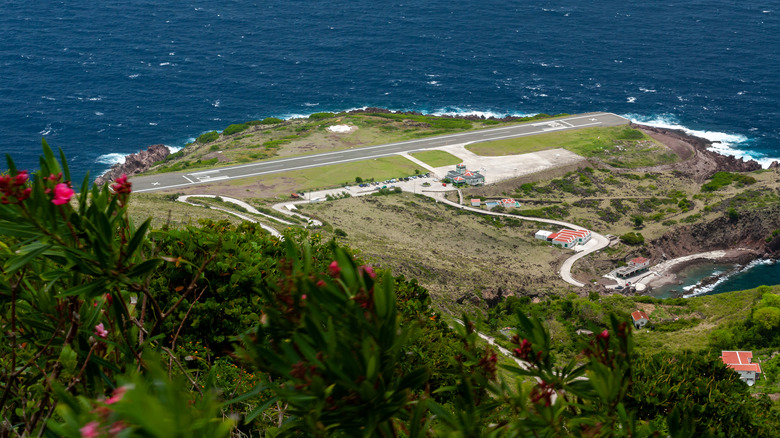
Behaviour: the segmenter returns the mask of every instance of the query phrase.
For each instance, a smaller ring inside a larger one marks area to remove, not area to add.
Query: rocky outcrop
[[[124,174],[131,176],[149,169],[155,163],[164,159],[170,154],[170,150],[165,145],[157,144],[148,147],[146,150],[142,150],[135,154],[126,155],[124,164],[117,163],[113,166],[104,174],[95,179],[95,183],[100,186],[107,182],[111,181]]]
[[[669,167],[689,177],[695,181],[701,183],[705,181],[718,171],[741,172],[748,172],[762,169],[761,165],[755,160],[746,160],[732,156],[722,155],[709,150],[713,143],[706,139],[692,136],[680,130],[668,129],[632,123],[632,127],[639,129],[666,144],[676,141],[686,143],[695,149],[695,156]]]
[[[716,250],[724,250],[734,248],[742,248],[749,249],[752,253],[762,256],[775,258],[780,257],[780,235],[773,236],[773,231],[780,229],[780,205],[772,208],[746,212],[740,212],[738,219],[734,220],[725,215],[708,222],[679,227],[672,230],[650,243],[649,248],[654,260],[668,259],[698,253]]]

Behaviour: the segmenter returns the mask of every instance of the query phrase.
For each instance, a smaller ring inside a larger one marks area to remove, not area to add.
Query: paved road
[[[584,287],[584,284],[574,279],[571,273],[572,266],[578,260],[587,255],[607,247],[609,243],[608,238],[591,230],[591,240],[582,246],[582,250],[565,260],[562,265],[559,273],[564,281],[576,287]],[[573,229],[583,229],[585,228],[574,224],[563,221],[533,217],[529,217],[506,213],[492,212],[493,211],[474,208],[450,201],[443,197],[434,197],[439,201],[450,205],[454,207],[482,214],[496,216],[503,216],[536,222],[547,223]]]
[[[269,160],[246,164],[188,173],[169,173],[131,178],[134,192],[143,192],[178,188],[226,180],[328,165],[394,155],[399,153],[433,148],[455,144],[471,143],[540,134],[550,132],[597,126],[615,126],[627,124],[629,120],[610,113],[588,113],[564,118],[482,130],[374,146],[275,160]]]

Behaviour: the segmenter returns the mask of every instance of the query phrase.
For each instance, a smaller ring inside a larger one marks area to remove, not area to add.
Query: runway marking
[[[365,147],[348,151],[337,151],[323,153],[314,158],[309,155],[278,160],[254,163],[216,170],[193,173],[189,175],[216,173],[224,170],[229,171],[242,168],[263,166],[268,170],[235,176],[224,176],[213,178],[198,178],[197,182],[181,174],[190,184],[177,184],[152,188],[135,190],[139,192],[173,188],[233,178],[242,178],[262,175],[272,173],[316,167],[324,165],[319,163],[286,168],[272,169],[297,160],[308,159],[315,161],[323,161],[319,158],[327,157],[331,158],[335,155],[347,152],[359,152],[381,148],[385,149],[380,153],[370,157],[359,157],[333,161],[327,164],[336,164],[397,155],[396,149],[416,143],[423,143],[417,151],[435,148],[432,143],[444,142],[447,144],[462,136],[472,135],[479,132],[471,131],[440,137],[412,140],[390,144]],[[494,140],[540,134],[546,131],[578,128],[603,124],[602,122],[588,123],[580,125],[573,125],[567,122],[571,120],[588,119],[593,121],[600,116],[611,116],[621,119],[625,119],[612,113],[597,113],[552,121],[495,128],[483,132],[484,135],[489,137],[465,142],[464,145]],[[522,129],[531,126],[550,126],[554,124],[559,125],[559,122],[563,122],[570,126],[561,126],[528,132],[494,136],[500,132]]]
[[[190,173],[188,174],[192,176],[204,175],[208,174],[217,173],[221,171],[222,170],[211,170],[210,171],[206,171]]]
[[[154,182],[153,181],[152,186],[156,186],[160,185],[160,182]]]
[[[209,177],[211,176],[200,177],[198,178],[199,182],[210,182],[228,179],[231,177],[224,175],[226,176]]]

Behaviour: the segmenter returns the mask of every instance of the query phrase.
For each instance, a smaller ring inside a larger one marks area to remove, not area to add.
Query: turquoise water
[[[753,288],[763,285],[773,285],[780,284],[780,263],[762,260],[758,260],[745,266],[733,264],[704,264],[692,266],[681,270],[677,275],[682,284],[668,285],[652,289],[651,295],[660,298],[668,298],[677,296],[681,293],[687,297],[691,296],[710,295]],[[724,273],[730,274],[720,278],[717,282],[704,286],[699,284],[703,279]]]

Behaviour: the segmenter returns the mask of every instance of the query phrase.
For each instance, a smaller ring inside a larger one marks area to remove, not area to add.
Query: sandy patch
[[[357,129],[357,127],[349,125],[332,125],[327,128],[328,132],[339,133],[349,133]]]

